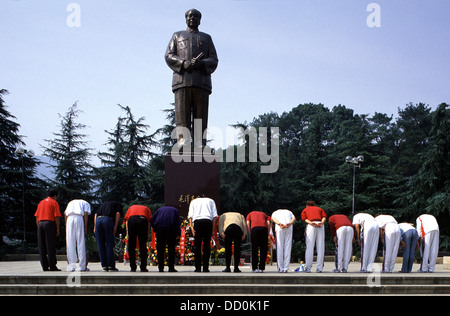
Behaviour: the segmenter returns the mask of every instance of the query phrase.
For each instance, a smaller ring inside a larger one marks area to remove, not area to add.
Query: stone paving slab
[[[67,271],[67,262],[59,262],[58,267],[63,271],[57,272],[43,272],[38,261],[0,261],[0,276],[15,275],[67,275],[71,273]],[[88,264],[89,272],[82,272],[82,274],[102,275],[115,274],[128,274],[132,275],[141,274],[151,274],[164,275],[158,272],[157,266],[148,266],[149,273],[140,273],[138,267],[138,272],[134,273],[130,271],[129,265],[125,265],[122,263],[117,263],[116,267],[119,269],[119,272],[103,272],[100,263],[96,262]],[[416,273],[420,266],[419,264],[414,264],[412,272],[414,273],[406,274],[396,272],[382,275],[395,275],[422,276],[431,275],[450,276],[450,270],[445,270],[443,264],[437,264],[434,273]],[[223,273],[224,266],[210,266],[210,275],[219,274],[224,276],[237,274],[233,273]],[[179,272],[175,274],[194,274],[194,266],[175,266]],[[334,268],[334,263],[329,262],[325,262],[322,274],[343,275],[331,272]],[[351,262],[347,274],[359,274],[360,262]],[[273,274],[278,275],[276,263],[272,265],[266,265],[266,269],[263,275],[268,274]],[[240,267],[243,275],[248,273],[253,274],[250,263]],[[295,276],[300,274],[293,271],[300,265],[292,263],[290,266],[289,273],[282,274]],[[311,273],[307,275],[320,275],[316,272],[316,265],[314,263]],[[396,264],[394,271],[399,271],[401,268],[401,264]],[[169,274],[166,267],[166,272],[163,274]],[[377,267],[381,268],[381,263]],[[206,275],[206,273],[201,273],[201,275]]]

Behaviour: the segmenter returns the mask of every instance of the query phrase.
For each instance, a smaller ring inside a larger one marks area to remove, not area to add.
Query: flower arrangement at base
[[[194,238],[191,229],[189,225],[189,221],[186,219],[181,222],[181,233],[180,240],[176,247],[175,254],[175,265],[194,265],[195,261],[194,248]],[[220,246],[217,231],[218,220],[214,232],[215,236],[211,240],[211,248],[210,265],[225,265],[225,248]],[[157,255],[157,249],[156,247],[157,239],[154,232],[152,232],[152,238],[147,244],[148,262],[147,260],[148,265],[156,266],[158,262]],[[125,264],[129,263],[128,244],[128,236],[126,236],[122,241],[124,245],[123,249],[124,249],[123,259]],[[165,265],[167,265],[168,255],[168,250],[166,246],[165,253]],[[136,257],[137,261],[139,261],[139,247],[137,242]]]

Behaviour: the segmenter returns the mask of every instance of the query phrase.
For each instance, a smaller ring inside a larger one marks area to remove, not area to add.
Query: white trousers
[[[341,226],[336,232],[337,241],[336,248],[335,261],[336,269],[340,271],[343,269],[348,270],[348,266],[350,262],[352,254],[352,242],[354,234],[353,227],[349,226]]]
[[[276,239],[277,263],[278,271],[280,272],[289,270],[289,265],[291,257],[292,241],[292,234],[293,230],[291,225],[291,227],[283,229],[276,230]]]
[[[85,240],[84,225],[84,220],[83,216],[71,215],[67,217],[66,230],[66,243],[68,266],[68,271],[72,271],[77,270],[81,271],[86,270],[87,263],[86,252]],[[79,260],[79,265],[78,269],[76,269],[76,264]]]
[[[422,240],[422,245],[421,249],[422,253],[422,262],[420,270],[424,272],[434,272],[435,267],[438,254],[439,246],[439,231],[431,231],[426,234]]]
[[[379,228],[378,224],[374,221],[365,221],[363,229],[361,239],[361,271],[366,272],[372,272],[373,264],[375,260],[378,246],[379,234]]]
[[[323,267],[324,257],[324,250],[325,252],[324,241],[325,236],[324,229],[324,225],[321,227],[314,227],[308,224],[305,231],[306,245],[305,262],[306,260],[306,270],[309,271],[311,270],[313,262],[314,251],[314,247],[316,247],[317,257],[317,272],[322,271]],[[313,222],[316,223],[321,223],[319,222]]]
[[[389,223],[385,225],[384,236],[384,240],[385,240],[383,248],[383,272],[393,272],[398,252],[400,242],[401,238],[401,233],[398,224]]]

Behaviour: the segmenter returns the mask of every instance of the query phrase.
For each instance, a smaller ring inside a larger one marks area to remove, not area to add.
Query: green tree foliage
[[[90,162],[91,153],[91,149],[87,147],[88,142],[84,140],[87,136],[78,131],[85,129],[85,125],[77,122],[77,118],[82,111],[77,109],[77,103],[74,103],[62,117],[60,114],[60,131],[54,134],[55,138],[51,140],[46,140],[48,146],[44,148],[44,155],[52,159],[56,163],[50,166],[54,169],[55,179],[49,180],[52,184],[52,186],[58,189],[58,200],[62,209],[73,199],[79,198],[89,201],[93,200],[91,191],[92,185],[92,166]]]
[[[21,198],[21,191],[16,188],[20,188],[22,183],[22,176],[20,163],[13,153],[18,146],[24,146],[25,144],[22,139],[22,137],[18,134],[20,125],[14,121],[16,119],[7,109],[3,96],[9,93],[7,90],[2,89],[0,92],[0,158],[0,202],[1,210],[9,210],[12,206],[16,207],[18,205]],[[5,216],[1,216],[1,219],[4,220]]]
[[[176,144],[176,139],[172,139],[171,135],[173,130],[175,127],[175,110],[174,106],[173,108],[163,110],[163,111],[166,115],[166,120],[169,123],[160,128],[156,131],[156,134],[161,135],[161,139],[158,142],[159,149],[160,149],[163,155],[170,153],[172,146]]]
[[[396,169],[403,176],[408,177],[416,174],[422,165],[420,155],[428,146],[428,140],[432,126],[431,108],[423,103],[420,103],[416,105],[410,103],[403,109],[398,109],[399,117],[397,121],[397,125],[399,130],[399,134],[397,140],[398,144],[398,153]]]
[[[125,113],[125,117],[119,117],[115,129],[111,131],[105,131],[109,135],[107,143],[109,147],[107,151],[98,153],[102,166],[96,169],[96,178],[98,182],[97,196],[103,201],[110,200],[114,200],[126,203],[133,201],[142,201],[151,199],[150,192],[152,192],[151,184],[150,171],[148,167],[150,161],[155,155],[151,148],[157,145],[154,139],[156,133],[147,135],[149,126],[143,123],[144,118],[142,117],[136,120],[129,107],[118,105]]]
[[[412,216],[426,212],[435,215],[438,219],[443,234],[450,235],[450,165],[449,155],[450,141],[450,109],[448,109],[448,104],[442,103],[432,115],[432,124],[430,136],[427,146],[428,150],[424,151],[419,155],[422,162],[422,165],[416,174],[410,177],[407,186],[406,195],[400,200],[405,206],[405,214]]]
[[[337,213],[349,214],[351,210],[353,167],[345,162],[345,157],[363,155],[365,160],[356,172],[356,212],[384,213],[394,215],[398,221],[414,221],[420,214],[428,212],[436,216],[441,226],[442,235],[450,235],[449,162],[450,125],[448,104],[442,104],[434,111],[425,103],[409,104],[398,110],[398,118],[377,112],[372,115],[355,113],[344,105],[338,105],[330,109],[322,104],[299,104],[291,110],[280,114],[272,112],[260,115],[248,123],[238,123],[233,126],[242,130],[279,127],[279,167],[276,173],[261,173],[262,161],[250,155],[249,148],[253,140],[243,134],[240,143],[223,150],[224,161],[221,165],[221,211],[239,211],[245,214],[256,209],[269,214],[279,208],[290,208],[298,218],[307,200],[314,199],[330,216]],[[164,155],[170,152],[175,140],[171,138],[171,132],[175,125],[173,108],[165,110],[168,123],[152,134],[142,118],[136,119],[128,106],[118,106],[126,113],[118,119],[113,129],[107,132],[107,151],[97,153],[102,165],[91,175],[90,152],[84,135],[78,132],[86,127],[76,121],[80,112],[75,103],[61,120],[61,131],[55,134],[55,140],[47,140],[48,145],[44,153],[56,162],[55,169],[56,179],[52,184],[60,189],[62,203],[78,196],[89,200],[95,180],[95,195],[100,201],[117,200],[126,206],[134,203],[163,204],[164,195]],[[0,217],[2,230],[21,208],[21,165],[13,153],[17,145],[23,145],[23,140],[18,134],[19,125],[5,108],[3,97],[7,90],[0,90],[0,157],[0,208],[7,216]],[[27,191],[43,185],[32,180],[36,160],[25,161]],[[302,252],[303,222],[294,226],[294,248]],[[227,161],[227,152],[233,151],[235,155],[244,147],[244,161]],[[443,248],[450,248],[450,242],[442,243]],[[256,142],[262,142],[265,137],[257,137]],[[264,146],[271,150],[269,141]]]
[[[278,126],[280,130],[280,168],[275,174],[261,174],[257,163],[249,163],[247,155],[245,162],[223,163],[221,175],[221,205],[223,210],[238,210],[245,213],[257,209],[270,214],[278,208],[285,207],[293,210],[298,219],[307,199],[313,199],[324,208],[329,216],[338,213],[351,214],[353,167],[345,163],[345,157],[363,155],[365,160],[360,169],[356,168],[356,212],[382,213],[394,215],[399,221],[413,222],[421,213],[430,213],[436,216],[443,227],[442,232],[447,234],[450,221],[448,149],[449,145],[449,112],[447,104],[442,104],[433,113],[427,104],[409,104],[399,111],[399,116],[395,121],[392,116],[381,113],[359,115],[342,105],[335,106],[331,111],[322,104],[302,104],[280,115],[273,113],[261,115],[248,124],[236,124],[235,127],[256,128],[263,126]],[[303,239],[303,223],[294,226],[294,239],[298,241]]]
[[[279,126],[280,130],[280,168],[276,174],[261,174],[256,164],[248,163],[248,159],[243,163],[224,163],[222,167],[222,192],[223,202],[227,209],[252,208],[257,207],[271,214],[280,204],[299,211],[308,199],[314,199],[330,213],[348,213],[351,209],[352,177],[353,168],[345,163],[345,157],[362,155],[366,158],[361,168],[356,170],[356,211],[382,212],[400,216],[407,215],[404,211],[405,205],[398,202],[405,189],[405,177],[416,169],[431,170],[444,176],[443,165],[448,153],[448,147],[432,145],[434,138],[439,137],[439,144],[445,144],[440,135],[446,135],[442,122],[448,122],[444,119],[431,119],[429,108],[421,103],[417,105],[410,104],[403,110],[399,110],[399,117],[397,121],[383,113],[376,113],[372,116],[354,114],[352,110],[342,105],[335,106],[331,111],[322,104],[302,104],[280,115],[273,113],[262,115],[249,124],[235,124],[241,127]],[[435,162],[433,166],[423,165],[422,152],[430,155],[435,151],[428,151],[433,146],[440,151],[433,156],[440,157],[440,163]],[[442,193],[442,180],[437,190]],[[437,109],[435,116],[443,111]],[[416,168],[421,161],[421,168]]]
[[[4,236],[16,239],[23,239],[23,189],[25,189],[25,208],[27,239],[29,242],[35,236],[34,231],[35,224],[33,215],[35,210],[35,205],[43,195],[44,185],[42,181],[36,178],[35,173],[38,162],[35,158],[31,158],[27,156],[20,158],[14,155],[17,146],[26,146],[19,132],[20,125],[14,120],[16,119],[8,110],[3,97],[8,94],[8,90],[2,89],[0,91],[0,210],[1,214],[0,219],[0,245]],[[24,170],[22,174],[22,162]]]

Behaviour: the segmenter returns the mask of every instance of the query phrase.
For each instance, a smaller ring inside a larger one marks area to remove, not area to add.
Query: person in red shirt
[[[329,217],[330,233],[334,240],[336,246],[335,251],[335,268],[334,272],[340,272],[344,273],[347,272],[349,263],[351,259],[352,251],[352,244],[354,240],[354,232],[353,228],[352,223],[346,215],[337,214]]]
[[[129,208],[123,220],[126,221],[126,227],[128,239],[128,251],[129,255],[131,272],[136,272],[137,267],[136,262],[136,241],[139,240],[140,260],[141,261],[140,266],[141,272],[148,272],[147,267],[147,244],[150,227],[150,223],[152,215],[150,210],[148,207],[141,205],[131,205]]]
[[[247,220],[247,226],[250,230],[251,243],[252,251],[252,268],[253,272],[262,273],[265,269],[265,265],[267,256],[268,246],[268,240],[270,225],[270,217],[264,213],[259,211],[253,211],[247,215],[246,222]],[[258,267],[258,248],[260,252],[259,261],[259,270]]]
[[[58,192],[52,188],[47,191],[47,198],[40,202],[34,215],[36,217],[37,233],[40,261],[43,271],[62,271],[55,266],[57,262],[56,257],[56,237],[59,236],[60,230],[60,219],[61,215],[58,202],[56,201]]]
[[[322,272],[324,259],[325,245],[324,240],[325,238],[324,225],[327,215],[322,208],[315,206],[315,201],[307,201],[306,208],[302,211],[301,215],[301,219],[307,223],[306,231],[305,235],[306,239],[306,250],[305,257],[306,265],[305,272],[311,272],[312,265],[313,263],[314,247],[316,244],[317,258],[317,272]]]

